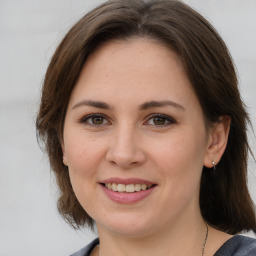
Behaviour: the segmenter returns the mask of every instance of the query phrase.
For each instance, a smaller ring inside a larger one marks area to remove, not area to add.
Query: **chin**
[[[98,221],[96,221],[99,232],[103,229],[107,231],[120,236],[135,237],[141,237],[146,236],[150,234],[154,229],[155,228],[151,225],[156,223],[156,221],[147,221],[144,216],[122,216],[121,218],[120,214],[117,218],[109,219],[102,222]]]

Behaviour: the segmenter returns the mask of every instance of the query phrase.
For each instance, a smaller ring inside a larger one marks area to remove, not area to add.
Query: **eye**
[[[82,118],[81,123],[84,123],[91,126],[101,126],[109,124],[109,122],[105,117],[104,115],[98,114],[90,114],[92,115],[88,115]]]
[[[152,114],[151,116],[150,114],[149,120],[148,118],[147,124],[155,126],[166,126],[176,123],[176,122],[172,117],[162,114]]]

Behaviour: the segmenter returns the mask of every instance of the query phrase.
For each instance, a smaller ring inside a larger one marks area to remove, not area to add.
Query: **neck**
[[[141,235],[136,237],[133,235],[127,236],[122,236],[105,230],[101,228],[99,228],[100,245],[99,256],[120,256],[131,255],[135,256],[162,255],[166,255],[170,256],[179,255],[201,256],[206,234],[206,224],[201,217],[199,220],[190,222],[176,223],[169,228],[164,227],[159,229],[155,234],[150,234],[146,236]]]

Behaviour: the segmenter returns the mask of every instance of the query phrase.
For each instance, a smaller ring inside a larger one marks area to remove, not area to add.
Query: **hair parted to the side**
[[[93,221],[77,201],[71,185],[67,167],[63,164],[61,144],[64,120],[69,98],[88,55],[94,51],[98,45],[110,40],[127,40],[137,38],[146,38],[157,41],[165,45],[177,54],[183,63],[185,70],[202,107],[206,122],[209,126],[218,121],[221,116],[231,116],[230,132],[227,147],[221,160],[214,172],[204,167],[201,180],[200,203],[202,215],[206,222],[220,230],[233,234],[247,230],[252,230],[256,233],[256,223],[254,205],[250,197],[247,186],[247,161],[249,149],[247,137],[247,127],[250,121],[239,93],[234,65],[225,44],[213,27],[198,13],[188,6],[178,0],[155,0],[151,1],[135,0],[110,0],[90,12],[74,25],[61,42],[52,58],[46,73],[42,93],[41,104],[37,119],[37,128],[38,136],[45,144],[46,150],[61,193],[58,203],[59,212],[73,227],[78,228],[86,225],[93,226]]]

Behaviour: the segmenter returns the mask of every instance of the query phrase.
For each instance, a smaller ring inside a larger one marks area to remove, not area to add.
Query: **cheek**
[[[205,142],[203,138],[199,138],[199,136],[196,136],[193,131],[186,130],[186,132],[178,134],[172,134],[169,139],[161,142],[157,145],[150,147],[155,151],[151,152],[152,157],[153,155],[154,160],[159,167],[159,170],[162,170],[163,174],[171,179],[176,179],[175,182],[179,181],[183,183],[192,179],[200,179],[205,151]]]
[[[91,169],[91,165],[95,164],[97,160],[97,158],[100,152],[98,151],[100,150],[98,144],[96,144],[94,138],[90,138],[85,134],[81,131],[77,131],[76,133],[70,133],[67,129],[67,135],[72,134],[72,136],[66,136],[65,141],[65,154],[68,164],[69,168],[74,172],[76,172],[80,174],[80,175],[84,174],[86,175]]]
[[[87,208],[86,203],[92,197],[97,186],[98,176],[98,172],[103,161],[104,156],[108,143],[105,143],[103,138],[97,139],[92,136],[88,136],[84,131],[80,131],[76,132],[72,131],[74,132],[66,135],[72,134],[72,137],[66,137],[65,144],[66,155],[67,159],[70,178],[73,189],[78,199],[83,206]]]
[[[71,184],[73,188],[75,194],[78,200],[85,210],[90,206],[87,205],[91,198],[93,197],[96,186],[98,163],[98,157],[97,148],[91,143],[87,140],[87,144],[83,139],[75,139],[71,141],[67,140],[66,149],[66,153],[68,161],[69,177],[70,175]]]
[[[66,139],[66,149],[65,153],[68,164],[69,175],[73,189],[79,201],[80,201],[81,197],[86,196],[86,194],[90,192],[90,190],[86,190],[86,187],[93,185],[92,181],[95,176],[96,168],[95,166],[97,162],[95,151],[90,149],[87,144],[85,144],[83,140],[79,139],[75,139],[73,136],[72,140]]]
[[[158,152],[158,169],[161,173],[163,178],[163,182],[166,188],[165,193],[165,198],[167,198],[170,206],[170,211],[173,211],[173,205],[175,205],[178,211],[184,208],[185,206],[191,204],[188,202],[193,202],[198,203],[198,198],[200,185],[201,175],[203,164],[203,152],[202,147],[199,143],[199,141],[191,140],[183,138],[179,138],[176,136],[172,144],[163,148],[162,153]]]

